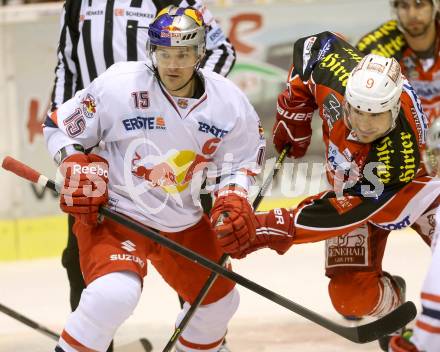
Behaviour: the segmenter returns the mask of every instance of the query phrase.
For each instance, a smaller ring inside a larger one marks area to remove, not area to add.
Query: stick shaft
[[[52,339],[56,341],[58,341],[60,336],[56,333],[28,318],[14,310],[11,309],[0,303],[0,311],[14,319],[36,330]]]
[[[260,204],[272,181],[277,175],[281,168],[285,158],[287,155],[290,149],[290,145],[286,145],[278,157],[273,168],[271,172],[264,182],[259,191],[256,197],[253,202],[253,206],[254,210],[258,210],[257,209]]]

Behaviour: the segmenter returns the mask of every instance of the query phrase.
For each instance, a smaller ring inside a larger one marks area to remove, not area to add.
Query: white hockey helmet
[[[424,163],[429,174],[435,174],[439,171],[440,151],[440,119],[435,119],[432,123],[427,132],[426,149],[423,154]]]
[[[361,62],[353,69],[348,78],[345,93],[345,100],[351,106],[361,111],[369,113],[379,113],[391,111],[394,124],[400,110],[400,97],[402,92],[404,79],[399,63],[393,58],[387,58],[373,54],[369,54],[363,58]]]

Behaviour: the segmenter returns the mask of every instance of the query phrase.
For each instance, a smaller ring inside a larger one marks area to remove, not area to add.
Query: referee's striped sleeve
[[[51,111],[53,111],[61,104],[72,97],[76,91],[76,87],[78,74],[76,64],[72,57],[74,44],[73,45],[71,33],[67,25],[67,17],[65,8],[63,6],[63,10],[60,23],[61,28],[58,48],[57,53],[57,59],[58,57],[57,65],[55,69],[55,78],[51,98]]]
[[[224,76],[228,75],[232,69],[235,63],[236,59],[236,54],[235,50],[233,46],[227,38],[219,44],[219,45],[210,49],[207,48],[205,57],[202,62],[201,67],[207,68],[211,70]]]
[[[202,13],[204,21],[207,25],[206,42],[206,54],[201,64],[201,67],[209,69],[224,76],[227,76],[234,66],[236,59],[236,54],[235,49],[227,37],[224,33],[212,14],[202,2],[201,0],[182,0],[180,6],[184,7],[191,6],[197,9]]]

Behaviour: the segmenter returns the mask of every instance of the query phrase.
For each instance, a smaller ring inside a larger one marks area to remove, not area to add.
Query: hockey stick
[[[171,250],[237,283],[279,305],[353,342],[358,343],[363,343],[370,342],[384,336],[392,333],[401,328],[415,318],[417,311],[413,302],[409,301],[404,303],[388,314],[372,322],[366,324],[353,327],[345,326],[332,321],[242,276],[228,270],[214,262],[161,235],[155,231],[140,224],[128,217],[118,213],[106,207],[101,207],[100,212],[102,215],[140,234],[145,236]],[[37,182],[42,185],[55,190],[55,185],[53,181],[49,182],[48,178],[40,174],[36,171],[28,166],[10,157],[6,157],[3,161],[2,167],[32,182]]]
[[[18,321],[32,328],[54,340],[58,342],[60,335],[54,332],[34,321],[11,309],[7,307],[0,303],[0,311],[5,314]]]
[[[0,312],[1,312],[16,320],[37,331],[58,342],[60,335],[52,331],[38,323],[28,318],[14,310],[0,303]],[[139,342],[142,346],[145,352],[153,352],[153,347],[149,340],[144,338],[140,338]],[[123,347],[129,347],[124,345]]]
[[[58,342],[60,335],[52,331],[38,323],[28,318],[14,310],[0,303],[0,312],[1,312],[16,320],[37,331]],[[145,352],[149,352],[153,351],[153,347],[151,342],[144,338],[140,338],[139,342],[142,346]],[[122,347],[127,347],[126,345]]]
[[[263,199],[265,195],[267,190],[277,175],[282,166],[282,165],[287,154],[290,150],[291,147],[288,143],[283,149],[277,159],[274,166],[271,171],[271,172],[267,177],[260,189],[252,204],[255,211],[258,207]]]
[[[169,352],[173,348],[179,337],[189,323],[195,312],[202,302],[208,293],[210,289],[219,275],[217,272],[212,271],[207,280],[181,321],[174,331],[174,332],[167,343],[162,352]],[[260,204],[269,186],[278,173],[287,154],[290,149],[290,145],[286,145],[279,156],[271,172],[267,177],[260,189],[252,204],[254,210],[256,210]],[[228,254],[223,254],[220,259],[218,264],[223,267],[224,267],[229,258]]]

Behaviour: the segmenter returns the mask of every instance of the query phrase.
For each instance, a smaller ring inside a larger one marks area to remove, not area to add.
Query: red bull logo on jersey
[[[93,118],[93,117],[96,112],[96,104],[95,99],[92,95],[88,94],[87,94],[86,98],[81,102],[82,106],[82,111],[84,116],[88,118]]]
[[[164,117],[146,117],[138,116],[134,118],[130,118],[122,120],[122,123],[126,131],[145,130],[166,130],[166,125]]]
[[[137,178],[145,180],[153,188],[160,187],[168,193],[180,193],[186,189],[196,173],[201,172],[207,167],[207,165],[212,159],[188,150],[181,151],[171,151],[168,155],[163,157],[162,161],[155,163],[152,161],[158,157],[151,158],[151,162],[149,162],[149,157],[142,158],[140,153],[136,152],[132,162],[132,174]]]
[[[150,168],[143,166],[135,166],[133,169],[133,174],[137,177],[142,178],[151,183],[152,187],[167,186],[177,185],[176,177],[174,171],[168,163],[164,162],[157,165],[155,165]]]

